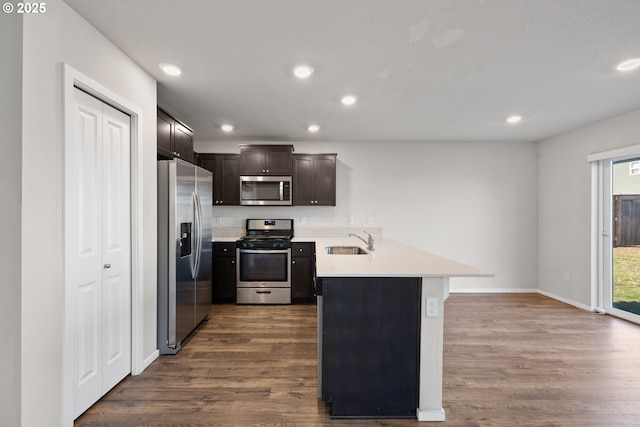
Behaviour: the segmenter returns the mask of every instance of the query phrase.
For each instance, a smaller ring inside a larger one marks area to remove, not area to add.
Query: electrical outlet
[[[348,223],[349,225],[353,225],[354,223],[354,217],[350,216],[348,218]]]
[[[427,298],[426,301],[426,316],[429,317],[434,317],[438,316],[438,299],[436,298]]]
[[[570,281],[570,274],[568,272],[564,272],[563,276],[563,280],[566,282]]]
[[[373,225],[374,221],[375,220],[371,217],[369,217],[367,221],[368,225]]]
[[[300,225],[305,225],[306,223],[306,217],[301,217],[300,220]]]

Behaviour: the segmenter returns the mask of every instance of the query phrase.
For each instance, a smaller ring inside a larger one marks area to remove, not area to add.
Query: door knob
[[[104,268],[107,269],[111,267],[111,264],[107,263],[108,264],[104,264]]]

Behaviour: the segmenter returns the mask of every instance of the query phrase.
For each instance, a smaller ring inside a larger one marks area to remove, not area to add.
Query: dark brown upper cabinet
[[[295,154],[293,157],[293,168],[292,183],[293,193],[292,204],[299,206],[336,206],[336,154]]]
[[[247,145],[241,147],[240,160],[240,175],[253,175],[292,176],[292,159],[293,145]]]
[[[177,158],[194,163],[193,143],[194,137],[193,131],[183,124],[175,119],[163,110],[158,107],[157,114],[157,145],[158,157],[168,159]]]
[[[213,205],[240,205],[240,200],[239,171],[240,155],[236,154],[224,154],[218,153],[214,154],[206,153],[198,153],[198,164],[213,173]]]

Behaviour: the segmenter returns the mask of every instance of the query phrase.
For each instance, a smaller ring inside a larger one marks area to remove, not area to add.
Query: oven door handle
[[[271,249],[267,248],[253,249],[247,249],[239,248],[239,252],[242,253],[252,253],[273,254],[285,254],[290,253],[291,249],[290,248],[286,249]]]

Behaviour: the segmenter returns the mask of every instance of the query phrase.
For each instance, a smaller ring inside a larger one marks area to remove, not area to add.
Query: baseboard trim
[[[561,297],[550,292],[538,289],[470,289],[459,288],[455,289],[450,289],[450,294],[467,294],[480,293],[484,294],[489,293],[537,293],[586,311],[593,312],[603,312],[598,308],[589,306],[567,298]]]
[[[418,408],[416,412],[417,417],[418,421],[445,421],[445,412],[443,408],[441,408],[438,410],[425,410]]]
[[[591,312],[597,311],[595,307],[592,307],[575,301],[570,299],[561,297],[555,294],[542,290],[537,290],[537,293],[541,294],[548,297],[559,301],[573,306],[580,309]]]
[[[460,288],[450,289],[450,294],[457,293],[538,293],[538,289],[505,289],[501,288],[497,289],[485,289],[487,288],[480,289],[468,288],[470,289]]]

